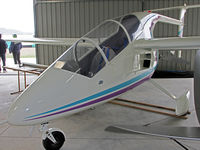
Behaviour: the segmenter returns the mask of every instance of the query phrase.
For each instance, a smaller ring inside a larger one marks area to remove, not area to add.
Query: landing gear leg
[[[43,145],[46,150],[59,150],[61,148],[65,141],[65,136],[63,131],[59,129],[55,128],[50,128],[46,127],[48,126],[48,123],[44,123],[46,124],[42,124],[40,130],[41,131],[43,132],[42,137],[42,141]]]
[[[170,93],[165,89],[158,84],[154,81],[153,80],[149,80],[150,82],[151,83],[157,88],[164,93],[170,97],[174,100],[176,101],[176,106],[175,111],[177,116],[179,116],[187,114],[189,111],[189,102],[190,92],[189,90],[184,93],[184,94],[179,97],[177,97],[174,95]]]

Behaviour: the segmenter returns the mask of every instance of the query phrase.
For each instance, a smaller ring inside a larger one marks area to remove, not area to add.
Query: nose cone
[[[11,106],[8,113],[8,117],[7,119],[9,124],[16,125],[32,125],[38,123],[30,120],[26,118],[29,116],[31,116],[38,113],[39,112],[43,111],[43,108],[45,108],[40,105],[42,105],[40,99],[41,101],[41,98],[39,94],[41,93],[39,89],[38,91],[37,84],[30,86],[16,99],[16,100]]]
[[[34,83],[27,88],[12,104],[9,110],[8,115],[8,123],[12,124],[13,125],[31,125],[36,124],[35,122],[31,121],[28,120],[27,117],[35,114],[43,110],[43,107],[41,107],[41,100],[43,96],[39,95],[44,91],[39,88],[38,87],[38,83]]]
[[[27,117],[37,113],[38,111],[42,111],[42,108],[38,108],[40,107],[40,103],[37,100],[38,94],[39,96],[39,91],[34,89],[33,87],[30,87],[24,91],[16,100],[11,106],[8,113],[8,117],[7,119],[9,124],[16,125],[32,125],[37,123],[38,122],[34,122],[27,119]]]
[[[26,93],[26,91],[20,95],[15,101],[16,102],[13,102],[10,108],[8,113],[8,117],[7,119],[9,124],[16,125],[27,125],[27,121],[25,119],[28,114],[29,116],[30,109],[32,108],[28,107],[31,105],[27,104],[30,102],[31,98],[29,99],[28,100],[26,95],[30,92],[27,91]]]
[[[18,102],[18,100],[17,101],[13,103],[9,110],[8,115],[8,123],[14,125],[25,125],[24,118],[25,113],[22,112],[23,108],[22,110],[20,106],[20,102]]]
[[[52,68],[44,73],[25,90],[17,99],[12,105],[9,110],[8,117],[8,123],[15,125],[32,125],[41,123],[46,122],[49,120],[56,118],[57,117],[52,116],[52,118],[48,117],[39,118],[40,115],[61,105],[61,106],[65,104],[67,91],[70,86],[66,86],[66,83],[62,81],[68,81],[68,79],[73,75],[70,73],[66,73],[63,71],[58,70]]]

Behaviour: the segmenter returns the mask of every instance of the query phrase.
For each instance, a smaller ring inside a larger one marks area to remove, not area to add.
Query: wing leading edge
[[[74,44],[78,39],[79,38],[4,38],[5,41],[18,42],[24,42],[37,44],[52,45],[57,45],[70,46]]]
[[[194,36],[192,37],[185,37],[181,38],[179,37],[163,38],[159,38],[149,39],[145,40],[145,39],[136,40],[134,43],[134,48],[143,49],[152,50],[156,49],[161,50],[178,50],[187,49],[185,50],[192,49],[199,49],[200,47],[200,36]]]

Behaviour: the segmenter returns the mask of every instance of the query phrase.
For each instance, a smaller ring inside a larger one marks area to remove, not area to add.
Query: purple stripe
[[[41,118],[48,117],[50,116],[59,114],[70,111],[84,107],[97,103],[101,102],[102,101],[106,100],[121,94],[141,84],[147,80],[151,78],[151,75],[130,86],[118,91],[111,94],[97,99],[92,101],[78,106],[68,109],[54,113],[46,115],[39,117],[38,117],[31,119],[26,120],[26,121],[39,119]]]

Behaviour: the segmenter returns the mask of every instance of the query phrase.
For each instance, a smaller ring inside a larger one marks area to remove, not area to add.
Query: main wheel
[[[43,145],[46,150],[59,150],[61,148],[64,143],[65,139],[65,137],[63,133],[59,131],[54,131],[51,133],[56,141],[55,143],[53,142],[47,137],[46,138],[42,140]]]

